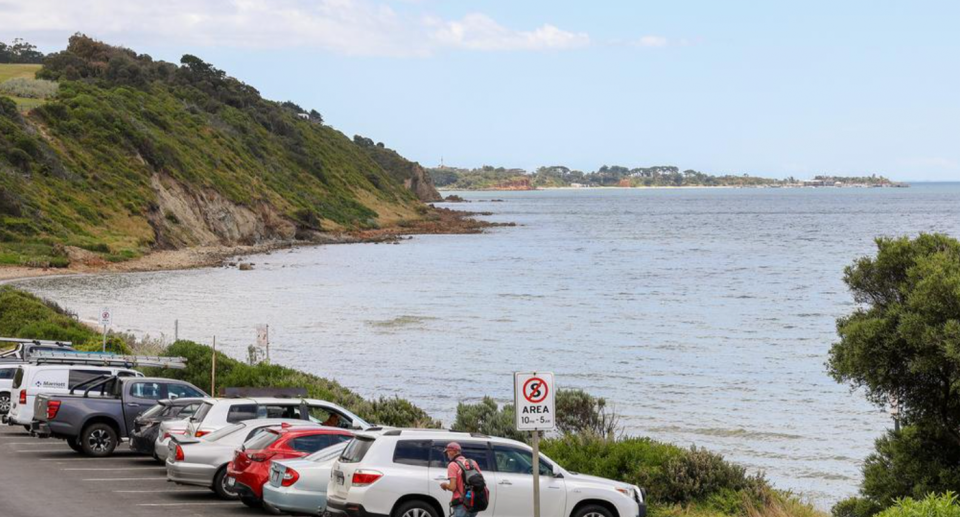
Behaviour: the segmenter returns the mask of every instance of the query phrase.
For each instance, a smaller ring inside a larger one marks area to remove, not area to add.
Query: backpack
[[[486,510],[489,503],[489,492],[486,486],[484,478],[473,460],[468,460],[466,465],[457,460],[456,464],[460,467],[463,478],[464,486],[464,493],[461,503],[471,512],[477,512]]]

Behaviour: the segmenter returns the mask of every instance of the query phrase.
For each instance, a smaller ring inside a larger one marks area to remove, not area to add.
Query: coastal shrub
[[[840,341],[832,346],[828,363],[830,374],[838,381],[864,391],[869,401],[883,409],[896,400],[901,432],[889,432],[875,442],[875,452],[864,461],[861,494],[870,504],[847,504],[839,509],[847,511],[889,507],[896,499],[907,497],[920,498],[929,493],[960,490],[960,323],[960,241],[942,234],[921,234],[914,238],[878,238],[876,257],[862,257],[845,269],[844,280],[858,305],[852,314],[837,320]]]
[[[515,417],[513,405],[505,405],[502,409],[493,398],[486,396],[477,404],[458,403],[456,417],[451,429],[458,431],[464,431],[508,438],[520,441],[529,441],[528,433],[517,431],[515,427]]]
[[[939,495],[932,493],[921,499],[906,498],[897,500],[893,506],[880,513],[878,517],[960,517],[960,502],[954,492],[947,492]]]
[[[832,508],[831,512],[834,517],[870,517],[878,513],[883,510],[883,506],[864,497],[850,497],[836,503]]]
[[[83,343],[96,339],[97,335],[93,330],[76,320],[66,311],[53,304],[46,303],[38,297],[9,286],[0,286],[0,336],[70,341],[76,343]]]
[[[59,86],[56,82],[40,79],[18,78],[12,78],[0,84],[0,94],[24,98],[45,99],[53,97],[57,94]]]
[[[309,397],[322,399],[337,403],[372,423],[402,427],[438,427],[439,423],[431,419],[426,412],[407,401],[397,397],[368,401],[334,381],[281,366],[263,363],[255,365],[249,365],[217,352],[217,387],[251,387],[306,388]],[[211,385],[212,349],[208,346],[182,340],[174,343],[163,352],[167,356],[179,356],[187,359],[187,368],[183,370],[164,370],[150,373],[188,381],[204,390],[209,390]]]
[[[108,335],[105,350],[107,353],[111,353],[128,355],[133,354],[133,350],[128,345],[122,337],[114,335]],[[104,344],[102,338],[89,341],[74,347],[78,350],[88,352],[101,352],[104,348]]]
[[[669,501],[685,503],[706,498],[726,490],[740,491],[757,499],[762,499],[769,486],[761,473],[748,476],[744,467],[725,461],[721,455],[694,446],[684,454],[670,458],[665,467],[665,472],[668,482],[663,497]]]

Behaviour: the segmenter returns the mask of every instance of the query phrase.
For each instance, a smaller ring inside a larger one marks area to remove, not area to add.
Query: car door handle
[[[556,489],[558,490],[562,487],[556,486],[548,486],[549,489]]]
[[[499,485],[513,485],[513,483],[511,481],[507,480],[503,480],[499,482]]]
[[[138,407],[139,405],[140,404],[129,402],[126,405],[129,407]]]

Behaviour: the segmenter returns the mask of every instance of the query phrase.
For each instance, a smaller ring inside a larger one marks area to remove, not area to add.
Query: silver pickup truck
[[[143,412],[157,404],[159,400],[186,397],[206,397],[203,391],[188,382],[164,378],[135,378],[104,375],[75,386],[70,395],[39,395],[36,400],[32,433],[41,437],[52,437],[66,440],[73,450],[92,456],[101,457],[112,455],[120,440],[128,438],[134,427],[134,420]],[[91,393],[99,395],[91,397]]]

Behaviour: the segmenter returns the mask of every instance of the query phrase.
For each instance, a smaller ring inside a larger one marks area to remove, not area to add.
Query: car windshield
[[[348,442],[342,442],[316,452],[306,457],[305,459],[316,462],[325,462],[338,458],[346,447]]]
[[[259,450],[266,449],[280,438],[280,433],[270,430],[257,435],[256,435],[244,444],[244,449],[249,450]]]
[[[207,436],[207,441],[217,441],[240,430],[245,428],[247,426],[242,423],[237,423],[220,429],[215,431]]]

